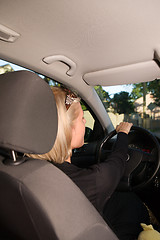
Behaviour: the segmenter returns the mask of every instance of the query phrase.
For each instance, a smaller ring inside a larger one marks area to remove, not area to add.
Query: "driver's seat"
[[[56,239],[65,240],[117,240],[117,238],[104,221],[96,210],[86,198],[76,185],[62,172],[57,168],[45,160],[28,159],[23,153],[30,153],[41,154],[49,151],[53,145],[56,137],[57,127],[57,114],[55,101],[51,90],[47,83],[36,74],[28,71],[19,71],[0,75],[0,239],[33,240],[52,240]]]

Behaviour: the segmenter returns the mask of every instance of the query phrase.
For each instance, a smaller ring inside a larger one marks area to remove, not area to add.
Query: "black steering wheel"
[[[129,142],[128,157],[124,174],[121,181],[119,185],[119,189],[126,191],[129,190],[135,190],[143,188],[148,184],[151,182],[151,181],[155,176],[160,166],[160,145],[156,137],[149,131],[141,127],[134,126],[133,125],[129,134],[128,133]],[[114,150],[109,151],[105,150],[105,148],[108,144],[109,140],[117,134],[116,130],[113,130],[115,131],[110,132],[100,143],[97,154],[97,161],[100,162],[103,154],[103,156],[107,153],[112,153],[110,152]],[[146,144],[147,143],[148,143],[148,147],[144,147],[144,140]],[[137,145],[137,142],[140,142],[141,140],[141,144]]]

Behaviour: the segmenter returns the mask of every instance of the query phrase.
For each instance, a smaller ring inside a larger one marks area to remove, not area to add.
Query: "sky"
[[[125,91],[131,93],[131,92],[133,88],[132,84],[127,84],[129,85],[120,85],[105,87],[102,88],[111,95],[110,96],[110,97],[114,97],[112,96],[116,93],[122,92],[120,91]]]
[[[16,71],[17,70],[22,70],[23,69],[24,71],[24,68],[20,67],[16,65],[3,60],[0,60],[0,66],[2,66],[8,64]]]
[[[120,91],[125,91],[131,93],[132,89],[133,88],[131,84],[127,85],[120,85],[114,86],[104,87],[102,88],[110,94],[110,97],[114,97],[112,96],[116,93],[122,92]],[[10,64],[11,67],[16,71],[16,70],[20,70],[25,69],[14,64],[6,62],[7,61],[0,60],[0,66],[2,66],[6,64]]]

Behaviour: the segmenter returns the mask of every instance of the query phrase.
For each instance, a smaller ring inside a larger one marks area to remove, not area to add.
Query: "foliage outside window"
[[[132,84],[132,90],[130,93],[126,91],[122,91],[118,93],[113,94],[112,97],[108,94],[110,93],[104,91],[103,87],[99,86],[95,87],[95,89],[100,97],[111,119],[115,126],[121,121],[129,121],[136,125],[144,127],[152,131],[160,131],[160,78],[150,82],[146,82],[142,83]]]

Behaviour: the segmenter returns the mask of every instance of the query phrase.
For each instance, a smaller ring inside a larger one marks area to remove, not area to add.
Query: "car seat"
[[[56,167],[47,161],[29,158],[23,154],[28,153],[41,154],[49,151],[53,147],[57,132],[57,113],[55,100],[49,85],[35,73],[28,71],[18,71],[0,75],[0,239],[33,240],[90,240],[117,240],[117,238],[96,210],[76,185],[61,171]]]

